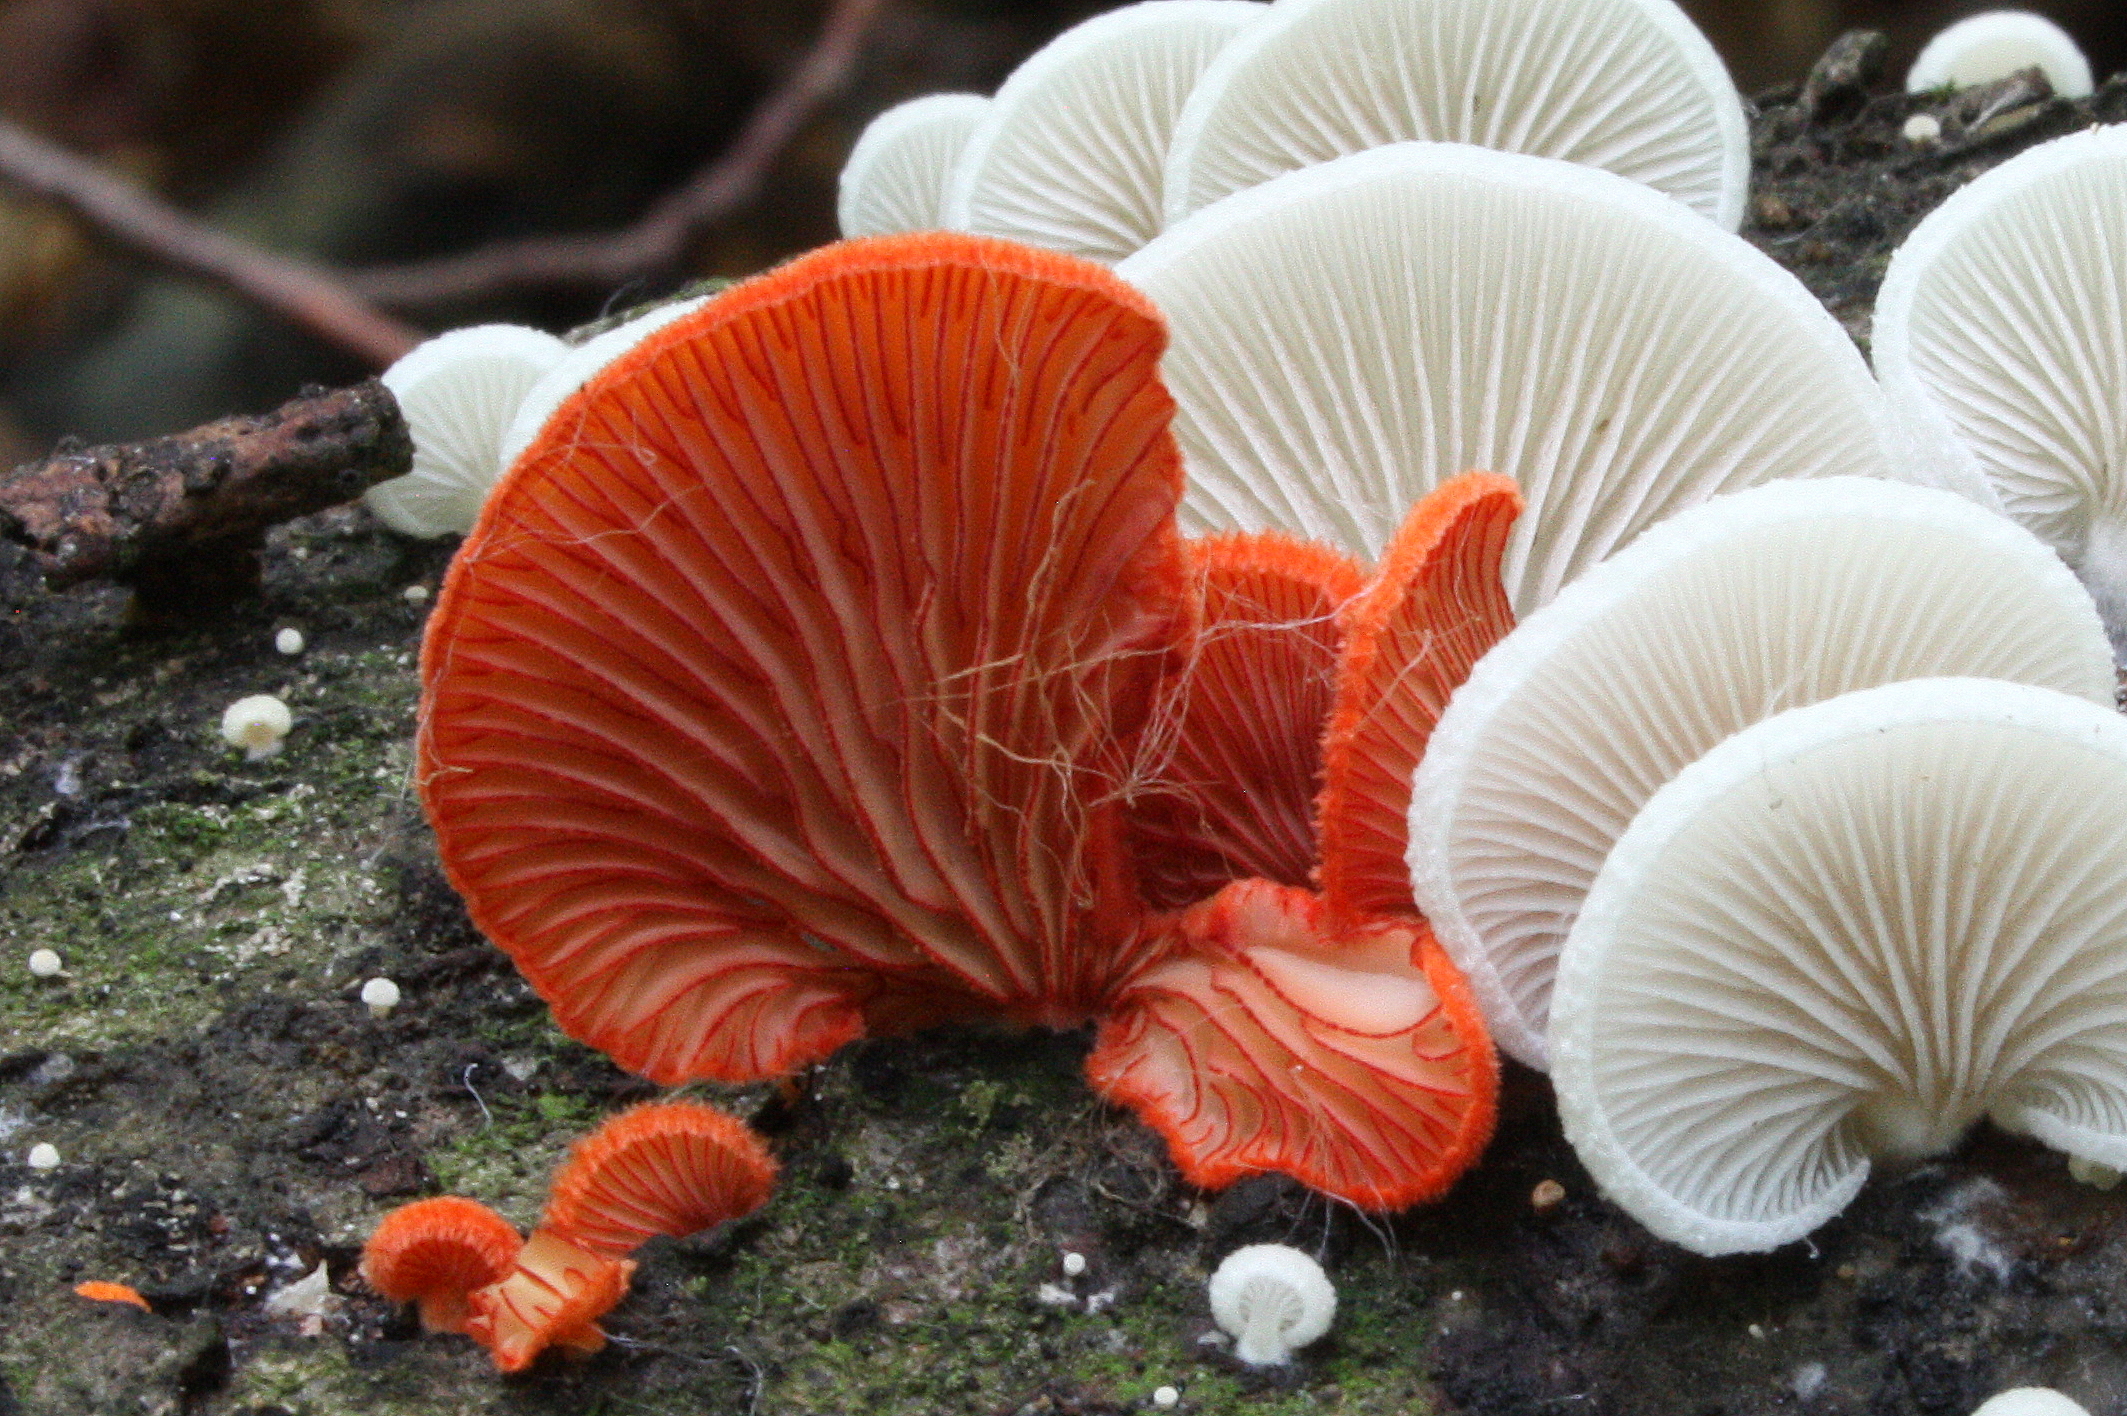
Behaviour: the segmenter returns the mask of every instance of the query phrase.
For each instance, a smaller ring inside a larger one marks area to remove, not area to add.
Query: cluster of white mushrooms
[[[1704,1253],[1765,1249],[1801,1236],[1847,1203],[1877,1159],[1937,1154],[1983,1115],[2092,1163],[2127,1169],[2127,744],[2114,701],[2113,649],[2127,627],[2127,128],[2095,129],[2033,148],[1958,192],[1896,253],[1877,308],[1875,371],[1803,286],[1737,235],[1749,168],[1742,106],[1712,50],[1670,0],[1592,0],[1569,17],[1536,0],[1147,0],[1085,22],[1028,60],[993,97],[934,95],[880,116],[842,177],[841,222],[850,235],[949,225],[1110,261],[1166,315],[1190,532],[1278,527],[1373,558],[1419,496],[1470,467],[1514,477],[1528,501],[1503,570],[1521,625],[1481,662],[1442,720],[1415,782],[1409,853],[1417,899],[1473,982],[1502,1047],[1554,1076],[1569,1135],[1603,1188],[1659,1234]],[[416,436],[416,472],[369,494],[377,514],[414,535],[466,530],[487,487],[569,395],[685,303],[572,348],[536,332],[494,326],[444,335],[387,374]],[[1991,77],[2007,59],[1987,57],[1945,35],[1912,77],[1919,88]]]

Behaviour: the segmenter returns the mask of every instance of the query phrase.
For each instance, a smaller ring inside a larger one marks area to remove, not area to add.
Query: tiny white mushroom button
[[[1165,1410],[1177,1407],[1180,1400],[1180,1394],[1177,1388],[1171,1385],[1163,1385],[1154,1390],[1151,1400],[1154,1407]]]
[[[252,695],[235,701],[225,710],[221,723],[221,735],[230,745],[244,749],[248,761],[257,761],[276,755],[292,726],[292,715],[284,702],[270,695]]]
[[[30,954],[28,960],[28,970],[34,978],[45,979],[55,977],[61,973],[63,966],[61,956],[55,951],[49,948],[39,948]]]
[[[293,656],[301,654],[305,648],[307,641],[301,630],[291,627],[284,627],[277,632],[273,643],[277,651],[284,656]]]
[[[360,999],[373,1017],[381,1018],[386,1016],[401,1002],[401,991],[393,980],[383,977],[373,977],[365,982],[361,990]]]
[[[1319,1264],[1302,1252],[1284,1245],[1267,1244],[1244,1247],[1229,1254],[1210,1278],[1209,1300],[1215,1322],[1235,1339],[1234,1356],[1252,1367],[1287,1362],[1293,1351],[1318,1339],[1327,1331],[1336,1310],[1336,1291]]]
[[[1942,134],[1942,127],[1939,119],[1930,114],[1921,113],[1910,116],[1902,126],[1902,134],[1907,141],[1915,143],[1931,143],[1939,140]]]
[[[1072,1251],[1063,1253],[1061,1264],[1062,1272],[1068,1277],[1077,1277],[1083,1275],[1087,1268],[1087,1259],[1083,1253]]]
[[[56,1169],[61,1163],[60,1154],[55,1146],[47,1142],[41,1142],[32,1146],[27,1153],[27,1163],[31,1169],[39,1171],[48,1171]]]

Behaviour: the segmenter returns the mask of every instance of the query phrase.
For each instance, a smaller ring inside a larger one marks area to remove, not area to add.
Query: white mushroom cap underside
[[[499,459],[503,471],[512,466],[563,404],[595,376],[657,330],[700,307],[710,297],[700,296],[666,303],[594,337],[572,349],[525,393],[501,440]]]
[[[1235,42],[1207,69],[1176,125],[1165,181],[1168,222],[1278,174],[1359,150],[1407,140],[1464,142],[1595,165],[1654,186],[1733,232],[1740,224],[1749,171],[1747,126],[1739,97],[1715,50],[1671,0],[1280,0],[1263,23]]]
[[[1847,335],[1812,295],[1767,257],[1644,186],[1593,168],[1457,144],[1386,146],[1292,173],[1196,213],[1117,267],[1167,315],[1172,339],[1161,370],[1179,405],[1176,427],[1190,475],[1180,518],[1187,533],[1278,528],[1375,558],[1418,498],[1449,477],[1476,468],[1514,477],[1530,505],[1510,539],[1503,576],[1518,613],[1530,610],[1653,522],[1711,495],[1779,477],[1891,474],[1899,466],[1884,400]]]
[[[1566,1135],[1603,1189],[1656,1233],[1701,1253],[1765,1250],[1802,1236],[1840,1210],[1864,1181],[1871,1153],[1917,1157],[1945,1150],[1980,1115],[2088,1160],[2127,1163],[2127,948],[2127,718],[2052,690],[1977,679],[1928,679],[1863,690],[1770,719],[1728,739],[1654,795],[1616,846],[1594,884],[1562,954],[1549,1036]]]
[[[2127,525],[2127,125],[2079,132],[2035,147],[1965,185],[1920,223],[1892,258],[1876,304],[1873,349],[1876,366],[1895,409],[1928,436],[1958,448],[1981,468],[2005,509],[2080,567],[2094,525]]]
[[[1215,1321],[1239,1342],[1235,1355],[1255,1366],[1284,1360],[1291,1351],[1315,1341],[1326,1333],[1338,1308],[1335,1288],[1318,1262],[1303,1252],[1281,1244],[1258,1244],[1234,1250],[1220,1264],[1209,1281],[1207,1296]]]
[[[1026,242],[1104,262],[1117,261],[1148,242],[1163,227],[1162,176],[1173,124],[1199,75],[1229,41],[1268,14],[1268,7],[1245,0],[1145,0],[1093,18],[1067,31],[1025,61],[1000,88],[986,118],[971,136],[951,177],[944,209],[948,227]]]
[[[1919,93],[1946,86],[1961,88],[1989,83],[2028,67],[2040,68],[2057,94],[2075,99],[2093,93],[2093,76],[2087,59],[2071,36],[2047,18],[2023,11],[1992,11],[1968,17],[1940,31],[1922,48],[1907,76],[1906,91]]]
[[[1683,768],[1736,731],[1775,713],[1876,684],[1926,676],[1965,675],[2039,684],[2109,706],[2115,689],[2110,650],[2090,597],[2046,546],[2011,522],[1949,493],[1869,478],[1774,483],[1707,502],[1655,527],[1523,621],[1479,662],[1440,720],[1413,781],[1409,857],[1417,902],[1474,987],[1497,1043],[1527,1065],[1548,1066],[1544,1036],[1558,951],[1605,856],[1647,799]]]
[[[1990,1398],[1973,1412],[1971,1416],[2089,1416],[2087,1409],[2061,1392],[2049,1388],[2023,1387],[2003,1391]]]
[[[428,537],[469,530],[485,494],[498,475],[500,442],[526,392],[569,352],[567,346],[554,336],[527,327],[497,324],[458,329],[426,341],[391,366],[380,378],[396,399],[415,445],[411,472],[369,488],[363,501],[387,525],[405,534]]]
[[[871,236],[943,227],[946,185],[966,142],[990,110],[990,100],[975,94],[935,94],[904,102],[877,115],[858,138],[839,176],[838,226],[845,237]]]

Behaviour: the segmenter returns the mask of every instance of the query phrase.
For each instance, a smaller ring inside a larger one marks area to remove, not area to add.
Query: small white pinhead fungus
[[[274,645],[277,652],[285,656],[296,656],[304,651],[307,641],[301,630],[291,627],[284,627],[275,634]]]
[[[387,1016],[401,1002],[401,991],[394,981],[385,977],[373,977],[364,982],[360,992],[360,999],[373,1017],[380,1018]]]
[[[943,227],[945,190],[954,166],[969,137],[989,109],[990,100],[975,94],[933,94],[900,104],[876,116],[857,139],[839,177],[838,224],[843,237],[861,237]]]
[[[2127,719],[2108,707],[2041,687],[1962,678],[1917,680],[1858,691],[1773,717],[1731,736],[1654,793],[1606,858],[1560,955],[1548,1039],[1564,1133],[1603,1190],[1656,1234],[1701,1254],[1763,1251],[1800,1238],[1845,1208],[1877,1159],[1910,1163],[1947,1152],[1980,1117],[2083,1159],[2122,1166],[2127,1158],[2127,855]]]
[[[1672,0],[1278,0],[1265,20],[1234,41],[1207,68],[1176,123],[1165,176],[1167,220],[1172,223],[1214,201],[1297,168],[1406,139],[1465,143],[1595,165],[1651,185],[1732,232],[1740,226],[1749,173],[1748,133],[1740,97],[1712,45]]]
[[[544,332],[515,325],[493,324],[453,330],[421,344],[380,376],[397,400],[415,445],[412,472],[369,488],[364,504],[390,527],[410,536],[431,537],[470,530],[486,493],[502,470],[498,449],[503,434],[528,390],[570,351],[562,341]]]
[[[60,1153],[54,1145],[48,1142],[39,1142],[30,1147],[26,1156],[26,1162],[31,1169],[39,1171],[49,1171],[58,1168],[61,1163]]]
[[[1214,1319],[1235,1341],[1234,1356],[1252,1367],[1287,1362],[1292,1352],[1320,1338],[1329,1328],[1336,1311],[1336,1291],[1319,1264],[1305,1253],[1285,1245],[1261,1244],[1236,1249],[1223,1260],[1209,1281],[1209,1301]]]
[[[948,184],[944,223],[951,228],[1008,238],[1105,262],[1117,261],[1147,243],[1163,227],[1163,173],[1174,123],[1204,67],[1236,36],[1265,18],[1271,8],[1248,0],[1142,0],[1080,22],[1028,58],[1007,78],[963,149]]]
[[[56,977],[63,971],[63,960],[57,952],[49,948],[38,948],[29,955],[27,965],[30,973],[34,978],[45,979]]]
[[[1873,360],[1892,405],[1929,456],[1980,485],[1974,495],[1997,506],[2038,534],[2076,570],[2095,597],[2118,650],[2127,650],[2127,416],[2127,259],[2127,124],[2085,130],[2035,146],[1968,183],[1924,218],[1892,256],[1875,307]]]
[[[1905,87],[1912,94],[1943,88],[1970,88],[1992,82],[2029,67],[2039,67],[2057,95],[2068,98],[2082,98],[2094,92],[2093,75],[2088,60],[2072,37],[2052,21],[2031,12],[2003,10],[1972,15],[1941,30],[1923,47],[1907,75]]]
[[[1774,482],[1707,501],[1657,525],[1521,621],[1478,662],[1441,717],[1413,779],[1408,852],[1414,895],[1440,941],[1467,975],[1498,1045],[1531,1067],[1548,1067],[1544,1037],[1558,952],[1609,850],[1655,790],[1731,734],[1774,713],[1884,682],[1953,674],[2039,684],[2109,706],[2115,688],[2110,649],[2090,597],[2044,544],[2010,521],[1951,493],[1867,477]]]
[[[221,736],[230,746],[243,748],[247,761],[258,761],[277,755],[292,727],[292,714],[284,702],[271,695],[250,695],[230,704],[225,711],[220,725]]]

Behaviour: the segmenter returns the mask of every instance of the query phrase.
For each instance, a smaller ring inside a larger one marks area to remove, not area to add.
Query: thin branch
[[[0,177],[67,209],[125,247],[168,268],[218,283],[377,367],[389,364],[425,337],[419,330],[377,310],[326,272],[207,227],[117,175],[0,118]]]
[[[638,276],[675,270],[695,234],[750,201],[762,186],[768,170],[817,109],[845,83],[885,0],[835,0],[815,44],[775,91],[757,107],[729,149],[680,188],[660,199],[636,224],[618,231],[576,236],[540,237],[500,244],[441,259],[356,272],[347,277],[354,290],[385,305],[420,306],[535,286],[573,285],[614,286]]]

